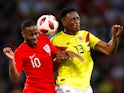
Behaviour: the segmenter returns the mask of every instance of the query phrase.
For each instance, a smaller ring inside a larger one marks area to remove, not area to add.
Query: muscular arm
[[[17,83],[19,81],[20,77],[20,75],[17,70],[15,64],[14,58],[14,54],[12,50],[10,49],[12,48],[6,47],[3,49],[3,52],[9,60],[9,73],[10,79],[13,83]]]
[[[114,38],[114,37],[107,43],[103,41],[98,42],[95,47],[95,49],[107,55],[109,55],[113,54],[117,51],[118,45],[118,38]]]
[[[111,33],[112,31],[112,39],[107,43],[103,41],[98,42],[95,47],[95,49],[107,55],[109,55],[113,54],[117,51],[118,45],[118,38],[120,35],[123,29],[123,26],[117,25],[113,25],[112,29]]]
[[[19,81],[20,77],[20,75],[16,69],[15,62],[11,60],[10,59],[9,66],[9,74],[10,78],[13,83],[17,83]]]

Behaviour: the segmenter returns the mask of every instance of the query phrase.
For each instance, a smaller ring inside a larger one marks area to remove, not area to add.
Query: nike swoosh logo
[[[29,56],[30,59],[32,59],[36,54],[31,55],[33,56]]]

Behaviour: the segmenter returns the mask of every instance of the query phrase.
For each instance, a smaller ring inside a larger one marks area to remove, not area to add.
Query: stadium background
[[[119,24],[124,25],[124,0],[65,0],[15,0],[1,0],[0,3],[0,93],[21,93],[22,87],[23,89],[23,84],[25,80],[25,78],[24,74],[22,75],[19,83],[15,85],[12,84],[9,79],[8,70],[8,62],[7,58],[3,55],[2,50],[5,46],[10,46],[14,51],[23,40],[21,36],[20,30],[20,26],[22,22],[26,19],[32,19],[36,21],[38,17],[45,13],[50,13],[54,14],[59,20],[58,12],[59,13],[62,8],[67,7],[75,7],[78,11],[81,17],[81,28],[84,29],[88,30],[100,38],[105,41],[109,41],[111,37],[110,35],[110,31],[113,24]],[[121,38],[119,38],[119,48],[116,54],[117,55],[109,56],[109,57],[95,51],[93,51],[92,55],[94,62],[95,67],[94,68],[91,81],[91,84],[95,93],[124,93],[124,31],[121,36]]]

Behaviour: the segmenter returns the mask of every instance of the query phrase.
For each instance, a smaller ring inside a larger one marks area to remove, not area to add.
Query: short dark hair
[[[65,8],[61,10],[60,14],[60,18],[63,19],[67,14],[68,13],[74,11],[78,11],[76,9],[72,8]]]
[[[29,19],[27,20],[26,20],[22,23],[21,28],[22,31],[27,27],[33,26],[37,24],[33,21],[34,20]]]

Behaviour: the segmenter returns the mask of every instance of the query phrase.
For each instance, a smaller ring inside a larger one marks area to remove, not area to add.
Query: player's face
[[[69,34],[69,32],[74,34],[78,33],[76,32],[80,30],[80,18],[79,14],[75,11],[71,11],[73,12],[68,13],[65,17],[62,22],[63,24],[63,25],[68,32]]]
[[[24,40],[29,46],[34,47],[37,45],[39,33],[36,27],[37,26],[32,26],[28,27],[24,30],[22,34],[24,38]]]

